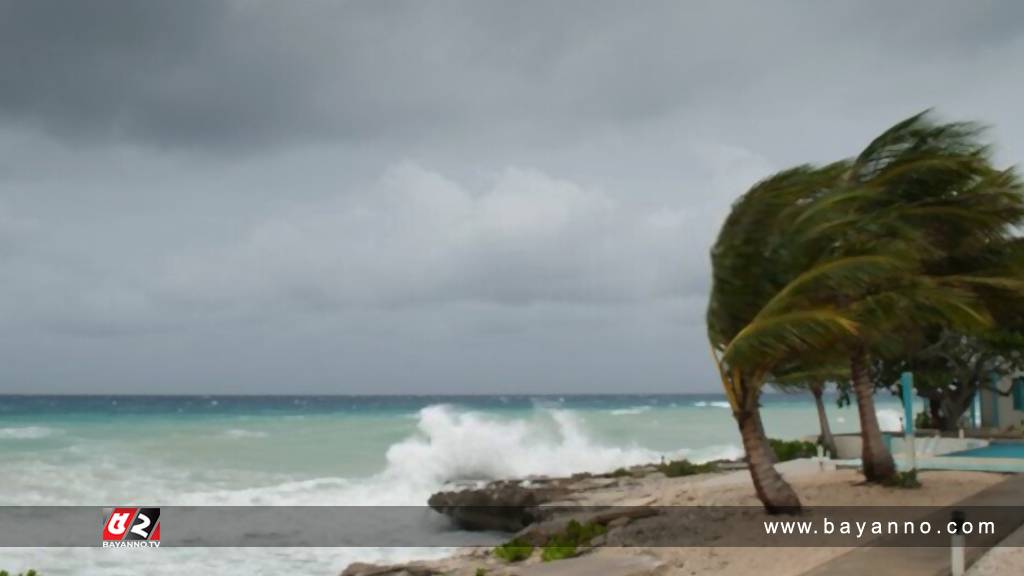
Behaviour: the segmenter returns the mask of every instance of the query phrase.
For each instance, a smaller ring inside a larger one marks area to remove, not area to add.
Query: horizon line
[[[470,392],[466,393],[298,393],[136,393],[51,392],[41,393],[0,392],[0,398],[9,397],[110,397],[114,396],[167,398],[180,397],[199,397],[210,398],[221,397],[294,397],[298,396],[321,397],[466,397],[506,397],[510,396],[529,397],[634,396],[675,396],[698,395],[716,395],[725,396],[724,392],[631,392],[627,393],[607,392],[523,393],[524,392],[506,393],[499,392],[489,393]],[[802,395],[803,391],[772,391],[765,391],[762,395]]]

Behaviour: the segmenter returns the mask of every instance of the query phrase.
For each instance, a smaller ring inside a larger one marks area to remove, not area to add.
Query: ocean
[[[440,396],[0,396],[0,505],[166,506],[177,505],[359,505],[424,505],[428,496],[449,482],[607,471],[623,466],[683,457],[699,461],[741,456],[741,444],[723,395]],[[383,562],[442,555],[447,550],[370,548],[346,549],[6,549],[0,548],[0,571],[39,570],[43,576],[82,575],[336,575],[351,561]],[[763,399],[765,426],[771,437],[796,438],[817,433],[817,416],[810,395],[767,394]],[[838,408],[830,397],[828,407],[834,432],[858,431],[856,407]],[[899,429],[902,410],[896,398],[878,396],[878,413],[884,429]],[[427,523],[403,529],[437,529]]]

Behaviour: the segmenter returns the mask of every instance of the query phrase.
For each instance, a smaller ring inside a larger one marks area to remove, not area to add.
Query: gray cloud
[[[758,178],[787,165],[848,155],[889,123],[931,105],[949,116],[990,122],[1002,158],[1012,163],[1024,156],[1024,118],[1018,112],[1022,81],[1014,72],[1024,54],[1024,9],[1016,2],[681,3],[677,2],[271,2],[267,1],[67,2],[0,0],[0,336],[1,391],[284,392],[621,391],[715,390],[701,322],[708,281],[707,249],[732,199]]]
[[[194,0],[144,5],[129,0],[77,3],[43,0],[35,2],[3,2],[0,23],[0,67],[5,71],[0,98],[0,113],[10,120],[27,122],[66,137],[124,139],[179,147],[247,147],[329,139],[425,139],[439,129],[457,137],[495,131],[510,137],[549,137],[553,128],[571,133],[660,117],[689,106],[739,105],[756,98],[769,108],[779,105],[792,89],[833,97],[857,97],[875,85],[871,78],[896,73],[895,64],[914,64],[901,72],[911,77],[928,75],[929,61],[970,61],[1016,41],[1023,10],[1015,3],[855,3],[819,5],[724,2],[697,6],[678,2],[649,2],[642,8],[619,2],[520,3],[400,2],[213,2]]]
[[[492,176],[485,189],[476,191],[413,163],[394,166],[358,196],[344,195],[288,210],[252,227],[235,243],[175,259],[168,268],[164,287],[169,298],[216,304],[240,303],[263,305],[269,300],[294,299],[300,304],[326,306],[388,306],[459,301],[481,301],[517,305],[551,301],[564,303],[629,302],[703,295],[708,288],[705,274],[686,274],[703,267],[707,240],[713,235],[716,218],[708,219],[702,208],[721,215],[724,206],[633,207],[605,194],[529,169],[507,168]],[[745,158],[760,172],[765,168],[754,158]]]

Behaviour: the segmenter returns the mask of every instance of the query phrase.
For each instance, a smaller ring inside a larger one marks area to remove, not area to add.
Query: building
[[[1024,376],[1007,377],[994,381],[995,386],[1001,393],[997,393],[989,388],[982,388],[980,395],[981,425],[986,428],[1003,429],[1013,427],[1024,427]]]

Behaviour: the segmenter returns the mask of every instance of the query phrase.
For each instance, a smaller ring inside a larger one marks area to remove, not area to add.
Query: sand
[[[782,465],[784,475],[796,489],[803,503],[809,506],[941,506],[951,504],[1003,480],[1004,475],[972,472],[922,472],[920,476],[923,487],[913,491],[864,484],[862,476],[854,470],[820,471],[805,463],[795,463],[790,466]],[[764,547],[773,541],[759,530],[750,530],[752,523],[746,522],[741,526],[718,526],[720,530],[747,530],[751,532],[750,548],[607,548],[595,550],[594,555],[638,555],[659,560],[661,567],[653,574],[715,574],[724,576],[757,574],[761,576],[795,576],[848,551],[848,548],[808,548]],[[650,493],[653,497],[652,504],[747,505],[759,505],[747,471],[679,480],[664,478],[651,478],[625,490],[624,499],[638,498]]]
[[[785,475],[797,491],[803,503],[810,506],[942,506],[951,504],[1006,479],[1000,474],[969,472],[922,472],[920,476],[923,487],[914,491],[863,484],[863,478],[857,471],[845,470],[819,472],[810,467],[792,468]],[[661,568],[651,574],[711,574],[724,575],[795,576],[849,551],[849,548],[805,548],[771,547],[772,539],[758,530],[751,530],[752,523],[746,521],[744,525],[720,527],[724,530],[746,530],[751,533],[750,548],[612,548],[596,550],[595,554],[624,555],[640,555],[656,558],[662,563]],[[696,479],[676,486],[668,479],[654,481],[657,488],[657,500],[671,503],[749,505],[759,505],[747,472],[739,472],[723,478]]]

